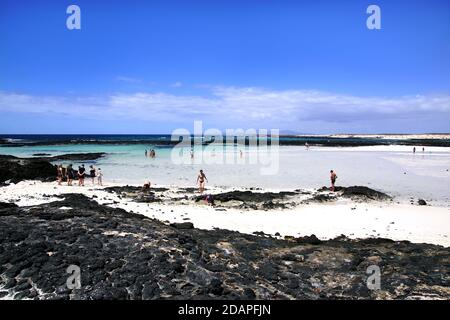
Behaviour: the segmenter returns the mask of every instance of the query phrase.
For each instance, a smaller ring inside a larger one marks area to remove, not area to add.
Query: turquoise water
[[[0,147],[0,154],[9,154],[22,157],[30,157],[36,153],[47,153],[52,155],[72,153],[104,152],[108,155],[95,161],[85,161],[86,166],[92,164],[103,169],[105,183],[140,184],[149,179],[154,185],[195,186],[198,170],[204,169],[211,186],[222,187],[257,187],[273,189],[317,188],[329,184],[329,169],[335,169],[338,175],[338,185],[365,185],[394,195],[405,201],[410,197],[423,198],[436,204],[450,206],[450,148],[428,148],[426,153],[411,154],[410,147],[399,146],[348,148],[315,147],[308,150],[298,146],[283,146],[271,154],[262,148],[252,147],[243,148],[230,145],[223,147],[207,147],[197,146],[194,151],[195,157],[191,160],[189,154],[190,148],[157,147],[145,144],[117,145],[91,144],[77,144],[75,145],[61,145],[14,147]],[[172,156],[173,150],[184,152],[184,163],[178,163]],[[144,152],[152,148],[156,150],[156,158],[145,157]],[[273,166],[273,171],[265,174],[261,171]],[[200,150],[204,151],[204,160],[200,161]],[[230,157],[234,161],[225,162],[226,157]],[[73,161],[75,168],[82,163]],[[256,159],[256,163],[250,163],[250,159]],[[66,166],[69,162],[60,162]]]

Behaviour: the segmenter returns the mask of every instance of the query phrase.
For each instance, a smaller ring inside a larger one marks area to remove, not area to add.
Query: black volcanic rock
[[[421,199],[419,199],[418,202],[418,204],[423,206],[427,205],[427,202],[425,200]]]
[[[169,225],[177,229],[193,229],[194,227],[193,223],[189,222],[185,222],[181,223],[173,223]]]
[[[352,186],[348,187],[336,186],[334,194],[355,200],[363,200],[361,201],[369,200],[384,201],[393,199],[392,197],[382,192],[369,188],[365,186]],[[321,188],[317,189],[318,194],[316,194],[312,200],[317,200],[315,201],[321,202],[333,199],[333,197],[330,197],[330,194],[321,194],[324,192],[329,192],[331,188],[324,186]]]
[[[39,159],[26,159],[18,158],[13,156],[5,155],[0,155],[0,182],[4,182],[8,180],[15,183],[24,180],[28,179],[43,180],[47,180],[51,178],[56,176],[56,167],[51,164],[47,161]]]
[[[82,195],[64,194],[64,200],[36,206],[0,208],[0,250],[1,296],[13,296],[17,299],[197,299],[422,299],[431,298],[450,299],[448,288],[450,250],[441,246],[400,242],[384,239],[351,240],[343,236],[327,241],[321,241],[314,236],[284,240],[268,237],[262,237],[224,230],[207,230],[176,228],[155,220],[119,209],[103,206]],[[378,292],[367,289],[367,267],[374,264],[380,266],[382,286]],[[69,275],[66,271],[69,265],[78,265],[81,271],[81,289],[70,289],[65,285]],[[73,208],[69,210],[60,210],[62,206]]]
[[[101,152],[99,153],[76,153],[51,156],[40,157],[39,159],[41,160],[48,161],[65,161],[69,160],[81,162],[79,161],[87,161],[96,160],[106,155],[106,153]]]
[[[78,153],[74,154],[67,154],[49,157],[21,158],[9,155],[0,155],[0,183],[10,180],[15,183],[28,179],[48,181],[56,178],[57,171],[55,166],[50,163],[52,161],[62,161],[66,160],[83,161],[94,160],[104,156],[106,153]]]
[[[0,209],[13,208],[17,207],[17,205],[13,203],[0,202]]]
[[[47,156],[51,156],[51,154],[45,153],[36,153],[31,155],[34,157],[40,157]]]
[[[392,198],[388,195],[382,192],[363,186],[353,186],[349,187],[343,188],[342,196],[351,198],[360,197],[367,199],[376,200],[388,200]]]

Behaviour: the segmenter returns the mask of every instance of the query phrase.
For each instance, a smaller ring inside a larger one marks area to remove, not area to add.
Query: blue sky
[[[194,120],[204,120],[204,127],[225,128],[276,128],[306,133],[321,133],[450,132],[450,2],[445,0],[415,1],[344,1],[193,0],[175,1],[97,1],[93,0],[19,1],[1,0],[0,8],[0,133],[168,133],[177,128],[192,128]],[[81,30],[67,30],[66,25],[66,7],[76,3],[81,9]],[[381,30],[368,30],[366,26],[366,9],[371,3],[381,7]]]

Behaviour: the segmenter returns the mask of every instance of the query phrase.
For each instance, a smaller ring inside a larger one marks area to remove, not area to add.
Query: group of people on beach
[[[413,154],[417,153],[416,152],[416,147],[413,147]],[[422,148],[422,153],[426,152],[425,151],[425,149],[423,146]]]
[[[146,148],[145,152],[145,156],[147,157],[154,158],[156,157],[156,153],[154,149],[148,150]]]
[[[77,177],[79,186],[84,186],[84,183],[86,176],[92,180],[92,184],[95,185],[95,180],[97,180],[98,185],[103,186],[103,174],[101,168],[95,168],[94,165],[90,165],[89,175],[86,175],[86,171],[84,163],[78,167],[78,170],[74,170],[72,164],[69,164],[65,169],[60,163],[57,167],[57,180],[59,186],[65,179],[68,186],[72,186],[73,180]]]

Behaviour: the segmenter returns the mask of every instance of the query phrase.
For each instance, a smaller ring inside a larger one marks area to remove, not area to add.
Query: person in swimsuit
[[[79,166],[78,174],[79,182],[79,186],[84,186],[85,173],[85,169],[84,164],[80,167]]]
[[[95,185],[96,170],[92,164],[90,167],[90,176],[92,180],[92,184]]]
[[[99,169],[98,167],[97,173],[98,185],[102,186],[103,185],[102,182],[103,174],[100,167]]]
[[[151,187],[151,183],[150,181],[146,181],[143,186],[142,189],[142,191],[149,191]]]
[[[214,200],[214,199],[213,195],[209,194],[207,196],[206,194],[205,200],[206,204],[211,205],[209,206],[213,206],[215,205]]]
[[[67,168],[67,180],[68,186],[72,186],[72,182],[74,178],[74,176],[72,164],[69,164]]]
[[[333,193],[335,190],[335,184],[337,177],[336,173],[332,170],[330,170],[330,175],[331,185],[330,189]]]
[[[63,177],[63,170],[62,165],[58,165],[57,168],[57,179],[58,185],[62,185],[61,184]]]
[[[200,170],[199,174],[197,178],[197,182],[199,185],[199,192],[202,194],[205,188],[205,180],[208,181],[205,174],[204,174],[203,170]]]

